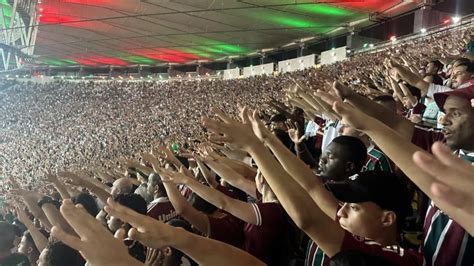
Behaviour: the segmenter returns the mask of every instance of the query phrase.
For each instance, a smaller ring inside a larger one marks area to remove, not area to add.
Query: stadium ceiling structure
[[[420,1],[394,0],[203,0],[35,0],[36,4],[38,33],[34,45],[34,56],[38,61],[51,66],[70,66],[74,65],[95,66],[111,65],[116,66],[143,65],[154,65],[174,63],[182,64],[199,61],[206,62],[248,55],[257,52],[268,51],[302,40],[317,39],[349,31],[359,23],[370,24],[374,15],[390,17],[416,8]],[[14,0],[0,0],[5,6]]]

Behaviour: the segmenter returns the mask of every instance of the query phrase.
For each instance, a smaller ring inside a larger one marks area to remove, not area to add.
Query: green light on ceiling
[[[298,28],[314,28],[319,27],[322,25],[321,24],[308,20],[300,19],[298,18],[282,17],[274,16],[276,17],[271,17],[270,20],[283,26],[286,26]]]
[[[215,48],[221,49],[227,52],[232,53],[241,53],[245,52],[243,48],[237,45],[223,44],[221,45],[216,45]]]
[[[76,64],[76,62],[72,60],[68,60],[50,59],[43,59],[42,62],[48,65],[63,66],[67,65]]]
[[[203,47],[203,49],[209,52],[220,54],[226,54],[227,52],[222,49],[217,48],[213,47]]]
[[[77,62],[73,60],[67,59],[61,59],[62,61],[68,64],[77,64]]]
[[[341,17],[353,15],[354,13],[348,10],[334,6],[329,5],[325,4],[303,4],[297,6],[296,9],[306,12],[316,14],[332,16],[339,16]]]
[[[180,51],[191,54],[195,55],[200,57],[207,58],[211,59],[215,57],[215,56],[210,53],[205,52],[197,49],[187,48],[178,49],[180,50]]]
[[[120,59],[134,63],[141,64],[154,64],[157,63],[153,60],[145,57],[139,56],[121,56]]]

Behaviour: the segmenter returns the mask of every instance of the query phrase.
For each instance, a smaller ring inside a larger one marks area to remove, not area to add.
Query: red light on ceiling
[[[447,19],[443,21],[443,24],[449,24],[451,21],[451,19]]]
[[[195,60],[200,59],[200,57],[195,55],[183,52],[176,50],[164,48],[158,48],[156,50],[165,54],[175,55],[179,57]]]
[[[162,51],[159,49],[154,50],[150,49],[147,49],[143,50],[135,51],[134,53],[148,58],[166,62],[170,62],[183,63],[189,61],[189,58],[185,58],[181,56],[173,54],[166,54]]]
[[[107,5],[112,4],[118,2],[115,0],[64,0],[65,3],[69,3],[85,5]]]
[[[55,24],[68,23],[74,21],[74,19],[69,17],[57,15],[47,14],[42,14],[42,16],[40,18],[40,22],[43,23],[50,23]]]
[[[85,59],[81,59],[73,58],[75,59],[71,59],[73,60],[80,64],[90,66],[95,66],[99,65],[95,62]]]

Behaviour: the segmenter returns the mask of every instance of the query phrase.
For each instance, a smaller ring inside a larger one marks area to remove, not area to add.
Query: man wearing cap
[[[406,187],[392,175],[388,173],[368,172],[354,176],[352,180],[329,187],[343,200],[349,199],[353,201],[339,206],[339,199],[335,198],[324,186],[320,177],[314,175],[310,168],[289,151],[254,115],[250,117],[244,108],[241,115],[253,128],[235,121],[222,114],[218,114],[224,122],[207,118],[203,118],[203,123],[209,130],[226,136],[226,141],[237,147],[246,151],[251,155],[285,210],[299,228],[300,228],[310,237],[329,258],[343,251],[352,250],[368,253],[381,257],[396,265],[422,265],[422,256],[417,252],[409,250],[403,250],[397,243],[399,221],[410,214],[410,199],[407,195]],[[355,196],[352,198],[341,198],[348,193]],[[329,265],[328,260],[321,261],[321,265]]]
[[[429,178],[423,175],[421,169],[416,166],[410,158],[417,149],[412,143],[430,152],[432,144],[437,141],[445,141],[454,153],[466,160],[474,162],[474,108],[471,107],[470,100],[474,99],[474,85],[465,88],[434,94],[434,98],[439,107],[446,114],[441,121],[443,127],[442,131],[431,130],[415,126],[406,120],[402,120],[385,112],[384,117],[374,115],[375,119],[360,111],[367,111],[367,109],[357,109],[347,104],[336,104],[335,109],[343,117],[346,122],[368,134],[375,142],[417,186],[433,200],[437,196],[429,189],[432,183]],[[426,265],[474,265],[474,238],[467,233],[462,226],[441,211],[438,207],[431,203],[425,219],[424,234],[424,240],[422,248]],[[353,98],[351,93],[347,93],[349,102],[357,106],[363,102]],[[370,115],[374,114],[375,108],[370,108]],[[338,85],[338,91],[346,90]],[[408,141],[411,134],[411,143]]]

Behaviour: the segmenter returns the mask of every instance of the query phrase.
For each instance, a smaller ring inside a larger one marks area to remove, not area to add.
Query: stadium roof
[[[384,0],[325,0],[321,1],[297,0],[42,0],[38,7],[40,18],[40,28],[36,42],[35,55],[45,64],[58,66],[79,65],[93,66],[110,65],[124,66],[137,64],[146,65],[154,65],[162,63],[186,63],[198,60],[209,61],[232,56],[243,56],[262,50],[281,47],[296,40],[326,36],[337,31],[339,35],[349,30],[349,23],[366,19],[366,24],[370,13],[377,12],[394,14],[389,12],[402,12],[416,7],[418,1]],[[404,5],[404,9],[400,9],[398,5]]]

